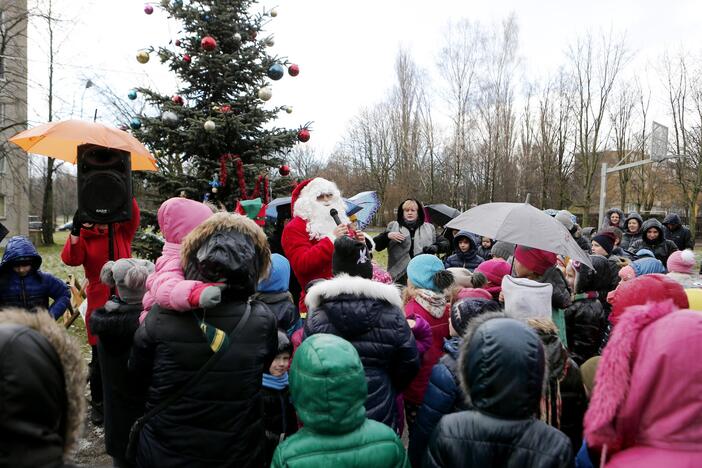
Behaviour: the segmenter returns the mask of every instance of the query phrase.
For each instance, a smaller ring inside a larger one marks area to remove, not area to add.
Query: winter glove
[[[188,299],[189,304],[194,308],[211,308],[216,306],[221,302],[222,294],[222,289],[226,286],[221,283],[204,283],[195,287],[191,292]]]
[[[422,253],[427,254],[433,255],[437,253],[438,251],[438,247],[435,245],[429,245],[431,246],[427,246],[422,249]]]
[[[80,236],[80,231],[82,223],[81,222],[79,216],[78,210],[77,210],[74,215],[72,222],[71,235],[78,237]]]

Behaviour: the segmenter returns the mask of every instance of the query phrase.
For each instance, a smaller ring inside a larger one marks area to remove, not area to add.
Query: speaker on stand
[[[98,224],[108,224],[130,220],[132,216],[132,188],[130,152],[90,144],[79,145],[77,155],[78,209],[81,220]]]

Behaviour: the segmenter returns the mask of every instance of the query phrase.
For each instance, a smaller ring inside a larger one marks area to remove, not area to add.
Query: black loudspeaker
[[[78,207],[80,220],[101,224],[114,223],[129,220],[132,216],[132,189],[130,152],[113,149],[91,144],[85,144],[78,147],[77,159]]]

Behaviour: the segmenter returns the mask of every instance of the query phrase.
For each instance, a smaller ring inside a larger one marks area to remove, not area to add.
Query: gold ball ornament
[[[271,17],[276,17],[278,16],[278,12],[276,8],[272,8],[269,13]]]
[[[287,106],[286,105],[285,110],[288,114],[291,114],[293,111],[293,107],[291,106]]]
[[[148,51],[144,50],[140,50],[137,54],[136,57],[137,61],[142,64],[147,64],[145,63],[149,62],[150,56]]]

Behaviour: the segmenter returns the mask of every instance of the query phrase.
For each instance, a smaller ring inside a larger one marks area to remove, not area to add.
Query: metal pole
[[[607,171],[607,164],[605,161],[602,165],[601,172],[600,195],[599,209],[598,220],[598,228],[604,224],[606,197]]]

